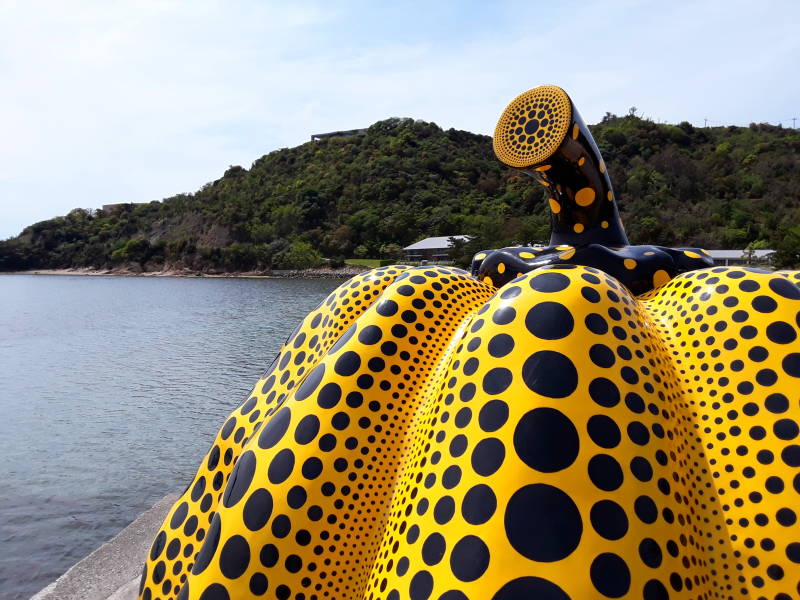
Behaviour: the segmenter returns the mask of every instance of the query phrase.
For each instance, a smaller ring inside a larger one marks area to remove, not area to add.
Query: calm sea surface
[[[293,280],[0,275],[0,598],[26,599],[116,533],[166,493],[183,491],[226,414],[244,399],[295,325],[341,282],[326,280]]]

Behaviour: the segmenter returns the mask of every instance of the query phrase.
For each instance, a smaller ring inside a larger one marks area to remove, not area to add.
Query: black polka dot
[[[658,568],[662,562],[662,552],[660,547],[656,541],[651,538],[646,538],[639,544],[639,554],[642,561],[645,565],[651,568]]]
[[[508,418],[508,406],[503,400],[491,400],[482,407],[479,414],[479,424],[482,430],[486,432],[493,432],[497,430],[505,424]]]
[[[524,363],[522,369],[522,376],[525,383],[531,390],[543,396],[551,398],[565,398],[574,392],[578,384],[578,376],[576,368],[570,359],[559,352],[544,350],[532,354]]]
[[[530,278],[530,287],[535,290],[541,292],[552,293],[561,291],[567,288],[570,282],[569,278],[563,274],[555,273],[543,273]]]
[[[658,510],[653,500],[647,496],[639,496],[634,503],[634,510],[636,515],[643,523],[650,524],[656,521],[658,514]]]
[[[622,538],[628,532],[628,520],[624,510],[619,504],[610,500],[602,500],[594,504],[590,512],[590,519],[593,527],[598,534],[607,539],[612,540],[617,540]]]
[[[623,559],[617,555],[612,553],[603,553],[596,557],[590,568],[590,577],[593,584],[598,591],[605,596],[612,598],[618,598],[624,596],[628,591],[630,587],[630,571],[627,565]]]
[[[250,549],[248,544],[244,537],[240,535],[234,535],[225,542],[220,554],[220,570],[224,576],[231,579],[235,579],[241,576],[248,569],[250,558]]]
[[[508,582],[498,590],[491,600],[571,600],[569,596],[559,587],[555,584],[547,580],[537,577],[529,576],[527,577],[521,577]]]
[[[601,406],[609,408],[614,406],[620,402],[620,392],[616,385],[608,379],[604,378],[596,378],[589,383],[589,394],[593,401]]]
[[[359,331],[358,339],[362,344],[369,345],[373,345],[379,342],[382,337],[382,332],[380,328],[374,325],[370,325]]]
[[[188,504],[185,502],[181,502],[175,510],[170,520],[170,524],[169,525],[171,529],[176,529],[182,525],[188,513]]]
[[[450,566],[453,573],[459,580],[467,582],[474,581],[482,576],[488,567],[490,559],[490,553],[488,548],[484,542],[478,537],[474,535],[467,535],[457,542],[452,551],[450,559]]]
[[[262,529],[268,521],[271,515],[273,507],[273,500],[271,495],[268,490],[261,488],[254,491],[248,499],[243,510],[243,520],[246,527],[252,531],[256,531]]]
[[[323,377],[325,372],[325,367],[324,363],[321,363],[312,370],[303,382],[297,389],[294,396],[296,400],[304,400],[310,396],[315,391]]]
[[[398,306],[396,302],[390,299],[386,299],[379,303],[376,307],[376,311],[380,316],[390,317],[394,315],[398,311]]]
[[[411,580],[409,588],[410,600],[428,600],[433,589],[433,579],[431,575],[428,571],[418,571]]]
[[[594,443],[603,448],[613,448],[617,446],[621,440],[621,433],[615,421],[606,415],[594,415],[588,420],[587,428],[589,435]]]
[[[438,500],[434,508],[434,520],[440,525],[449,522],[452,518],[455,512],[455,503],[452,497],[448,496],[444,496]]]
[[[216,583],[212,583],[206,588],[200,596],[198,600],[230,600],[230,597],[226,588],[222,584]]]
[[[490,519],[496,510],[497,502],[495,495],[491,488],[487,485],[483,484],[479,484],[472,487],[465,495],[461,508],[463,517],[466,522],[473,525],[479,525],[484,523]]]
[[[567,336],[572,332],[574,325],[574,320],[571,314],[567,308],[561,304],[556,302],[541,302],[530,309],[527,314],[525,321],[528,331],[540,339],[552,340],[561,339]]]
[[[342,393],[342,388],[336,383],[330,382],[324,385],[317,396],[317,404],[322,408],[329,409],[335,407],[341,399]]]
[[[596,365],[604,368],[608,368],[614,365],[616,359],[611,349],[602,344],[594,344],[589,350],[589,356],[592,362]]]
[[[294,434],[295,440],[298,444],[304,445],[309,443],[315,439],[319,431],[320,425],[319,419],[314,414],[309,414],[302,418],[298,424]]]
[[[265,594],[268,589],[268,581],[265,575],[261,573],[255,573],[250,579],[249,586],[250,592],[255,595],[258,596]]]
[[[593,457],[589,462],[588,470],[590,478],[595,486],[605,491],[611,491],[615,490],[621,486],[623,479],[623,472],[618,462],[612,456],[605,454],[600,454]]]
[[[555,472],[568,467],[573,463],[579,452],[579,435],[573,423],[562,413],[556,409],[543,407],[534,409],[525,414],[518,423],[513,436],[515,450],[520,459],[530,467],[542,472]]]
[[[643,588],[643,600],[669,600],[669,595],[665,585],[658,580],[654,579],[648,581]]]
[[[485,438],[476,444],[471,457],[471,464],[474,471],[480,475],[487,477],[495,473],[503,463],[505,456],[505,448],[502,442],[496,438]]]
[[[511,306],[502,306],[495,310],[492,315],[492,321],[496,324],[500,325],[504,325],[509,323],[513,321],[516,316],[516,310]]]
[[[766,334],[769,340],[778,344],[787,344],[793,342],[798,338],[794,327],[787,323],[782,321],[778,321],[770,324],[766,329]]]
[[[261,564],[268,568],[274,567],[276,565],[280,555],[278,550],[274,544],[267,544],[263,546],[259,556]]]
[[[489,354],[493,357],[498,358],[504,357],[512,351],[515,345],[513,337],[507,334],[498,334],[491,338],[488,345]]]
[[[290,476],[294,466],[295,459],[293,451],[288,448],[283,448],[272,460],[268,469],[268,478],[271,483],[276,484],[282,483]]]
[[[780,296],[789,299],[800,300],[800,288],[783,277],[776,277],[770,280],[769,285],[771,290]]]
[[[423,560],[427,565],[432,566],[438,564],[443,558],[446,548],[445,538],[439,533],[435,532],[428,536],[422,546],[422,554]]]
[[[585,324],[588,330],[599,335],[605,335],[608,331],[608,325],[604,318],[600,315],[595,313],[590,313],[585,319]]]
[[[219,515],[215,514],[210,525],[203,544],[192,569],[192,574],[197,575],[201,573],[207,568],[216,552],[219,542],[221,525]]]
[[[348,351],[342,354],[337,360],[334,366],[334,371],[341,376],[350,376],[357,372],[361,364],[361,358],[356,352]]]
[[[490,369],[483,378],[482,386],[485,393],[489,395],[496,395],[501,393],[507,389],[511,383],[512,379],[512,374],[509,369],[501,367]]]
[[[232,472],[223,496],[223,506],[230,508],[240,501],[248,489],[253,479],[256,468],[256,458],[253,451],[248,450],[241,455]]]
[[[786,355],[782,361],[782,367],[785,372],[789,375],[793,377],[800,378],[800,353],[791,353]]]
[[[527,558],[540,562],[552,562],[560,560],[571,554],[577,547],[583,531],[583,526],[579,510],[570,497],[558,488],[545,484],[530,484],[517,490],[510,499],[506,508],[504,521],[506,534],[513,548]]]

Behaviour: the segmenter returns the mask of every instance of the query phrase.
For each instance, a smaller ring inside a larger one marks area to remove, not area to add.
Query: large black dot
[[[589,461],[588,470],[590,478],[593,484],[600,489],[606,491],[613,491],[620,487],[623,481],[623,472],[621,467],[617,461],[612,456],[605,454],[600,454],[595,456]]]
[[[509,369],[502,367],[498,367],[489,370],[484,377],[482,385],[484,392],[489,395],[496,395],[501,393],[507,389],[511,383],[512,379],[512,374]]]
[[[625,536],[628,530],[628,520],[624,510],[619,504],[610,500],[602,500],[594,504],[590,512],[590,519],[593,527],[598,534],[607,539],[612,540],[617,540]]]
[[[532,289],[541,292],[551,293],[558,292],[565,289],[569,285],[570,281],[568,277],[559,273],[542,273],[531,278],[529,282]]]
[[[571,600],[569,596],[559,587],[555,584],[547,580],[537,577],[530,576],[526,577],[521,577],[510,581],[501,587],[492,598],[493,600]]]
[[[219,543],[221,523],[218,512],[214,516],[210,525],[203,544],[192,569],[192,574],[197,575],[203,572],[208,566],[215,553]]]
[[[578,546],[583,530],[583,526],[579,510],[571,498],[558,488],[545,484],[531,484],[518,489],[510,499],[506,508],[504,520],[506,535],[514,549],[527,558],[540,562],[552,562],[560,560],[571,554]]]
[[[240,535],[235,535],[227,540],[222,549],[220,555],[220,570],[224,576],[233,579],[240,577],[247,570],[250,559],[250,549],[248,544],[244,537]]]
[[[295,458],[292,450],[288,448],[283,448],[272,460],[268,469],[268,477],[270,482],[274,484],[279,484],[286,480],[290,475],[294,466]]]
[[[438,564],[443,557],[446,549],[446,544],[445,539],[439,532],[435,532],[427,537],[422,547],[422,554],[423,560],[427,565],[432,566]]]
[[[336,382],[330,382],[324,385],[317,396],[317,404],[322,408],[328,409],[336,406],[340,401],[342,394],[342,389]]]
[[[467,535],[457,542],[452,551],[450,559],[450,566],[453,573],[459,580],[467,582],[473,581],[481,577],[488,567],[490,559],[490,553],[488,548],[484,542],[478,537],[474,535]]]
[[[188,513],[188,505],[186,502],[182,502],[175,510],[170,520],[170,529],[176,529],[182,525]]]
[[[497,430],[505,424],[508,418],[509,412],[508,406],[504,401],[495,399],[488,402],[481,408],[479,415],[479,424],[482,430],[486,432],[493,432]]]
[[[433,589],[433,578],[429,572],[424,570],[416,573],[412,579],[409,586],[409,595],[412,600],[428,600]]]
[[[551,398],[565,398],[574,392],[578,384],[578,375],[575,366],[567,356],[555,351],[543,350],[532,354],[524,363],[522,369],[522,376],[525,383],[531,390],[543,396]]]
[[[620,392],[616,385],[608,379],[600,377],[591,381],[589,385],[589,394],[593,401],[602,406],[609,408],[614,406],[620,402]]]
[[[775,277],[769,281],[769,286],[771,290],[780,296],[789,299],[800,300],[800,287],[792,283],[788,280],[782,277]]]
[[[226,588],[222,584],[216,583],[212,583],[206,588],[200,596],[198,600],[230,600],[230,597]],[[186,586],[188,591],[188,586]]]
[[[784,371],[789,375],[793,377],[800,378],[800,353],[790,353],[785,356],[782,362],[782,366]]]
[[[623,559],[617,555],[612,553],[603,553],[596,557],[590,568],[590,577],[593,584],[598,591],[605,596],[612,598],[616,598],[624,596],[628,591],[630,587],[630,571],[627,565]]]
[[[574,325],[574,320],[571,314],[567,308],[558,302],[542,302],[533,306],[528,312],[526,316],[525,323],[529,332],[541,339],[552,340],[561,339],[567,336],[572,332]]]
[[[505,448],[502,442],[496,438],[485,438],[476,445],[471,456],[471,465],[475,472],[483,476],[489,476],[495,473],[503,463],[505,456]]]
[[[310,396],[318,386],[324,375],[325,371],[325,367],[324,363],[321,363],[312,370],[303,382],[297,389],[294,396],[296,400],[304,400]]]
[[[361,343],[367,345],[371,345],[375,344],[380,340],[382,336],[382,332],[380,328],[374,325],[369,325],[359,332],[358,339]]]
[[[796,340],[797,334],[793,326],[788,323],[781,321],[776,321],[767,326],[766,333],[768,339],[774,343],[781,344],[788,344]]]
[[[314,440],[319,432],[320,424],[319,420],[314,414],[309,414],[302,418],[295,429],[294,437],[296,442],[302,445],[307,444]]]
[[[555,472],[571,466],[578,454],[580,444],[577,430],[571,421],[561,412],[555,409],[543,407],[531,410],[520,419],[515,430],[513,438],[515,450],[520,459],[532,468],[542,472]]]
[[[621,433],[615,421],[606,415],[594,415],[588,420],[587,428],[589,435],[594,443],[604,448],[614,448],[621,442]]]
[[[488,485],[483,484],[479,484],[474,486],[465,494],[461,508],[463,517],[466,522],[473,525],[479,525],[484,523],[490,519],[496,510],[497,502],[494,492]]]
[[[223,505],[229,508],[238,503],[242,498],[248,489],[252,481],[256,468],[256,460],[255,453],[251,450],[247,450],[239,458],[231,474],[223,496]]]
[[[246,502],[243,511],[243,520],[246,527],[252,531],[256,531],[262,529],[268,521],[271,515],[273,507],[273,502],[272,497],[268,490],[260,488],[252,493]]]
[[[355,352],[351,351],[347,351],[338,358],[334,366],[334,371],[341,376],[349,376],[357,372],[361,364],[361,357]]]
[[[502,358],[511,352],[515,345],[513,337],[508,334],[503,333],[493,336],[488,344],[488,351],[491,356],[495,358]]]

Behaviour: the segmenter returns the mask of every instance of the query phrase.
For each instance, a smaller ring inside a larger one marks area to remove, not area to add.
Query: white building
[[[414,262],[425,260],[429,262],[445,262],[450,260],[449,251],[453,246],[453,239],[467,243],[471,238],[471,236],[465,235],[455,235],[453,236],[443,236],[426,238],[404,248],[405,259]]]
[[[770,263],[776,250],[768,249],[759,249],[757,250],[706,250],[713,260],[715,265],[727,266],[742,265],[766,265]]]

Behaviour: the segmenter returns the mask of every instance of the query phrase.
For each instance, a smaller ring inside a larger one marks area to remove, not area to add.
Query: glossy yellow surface
[[[375,270],[344,284],[303,321],[248,399],[226,422],[192,483],[170,513],[154,543],[143,574],[141,598],[223,600],[251,598],[373,600],[556,600],[592,598],[681,599],[797,599],[800,574],[800,445],[797,422],[800,400],[800,273],[766,274],[735,268],[706,269],[682,274],[638,299],[597,269],[565,265],[531,271],[497,290],[454,268],[391,267]]]

